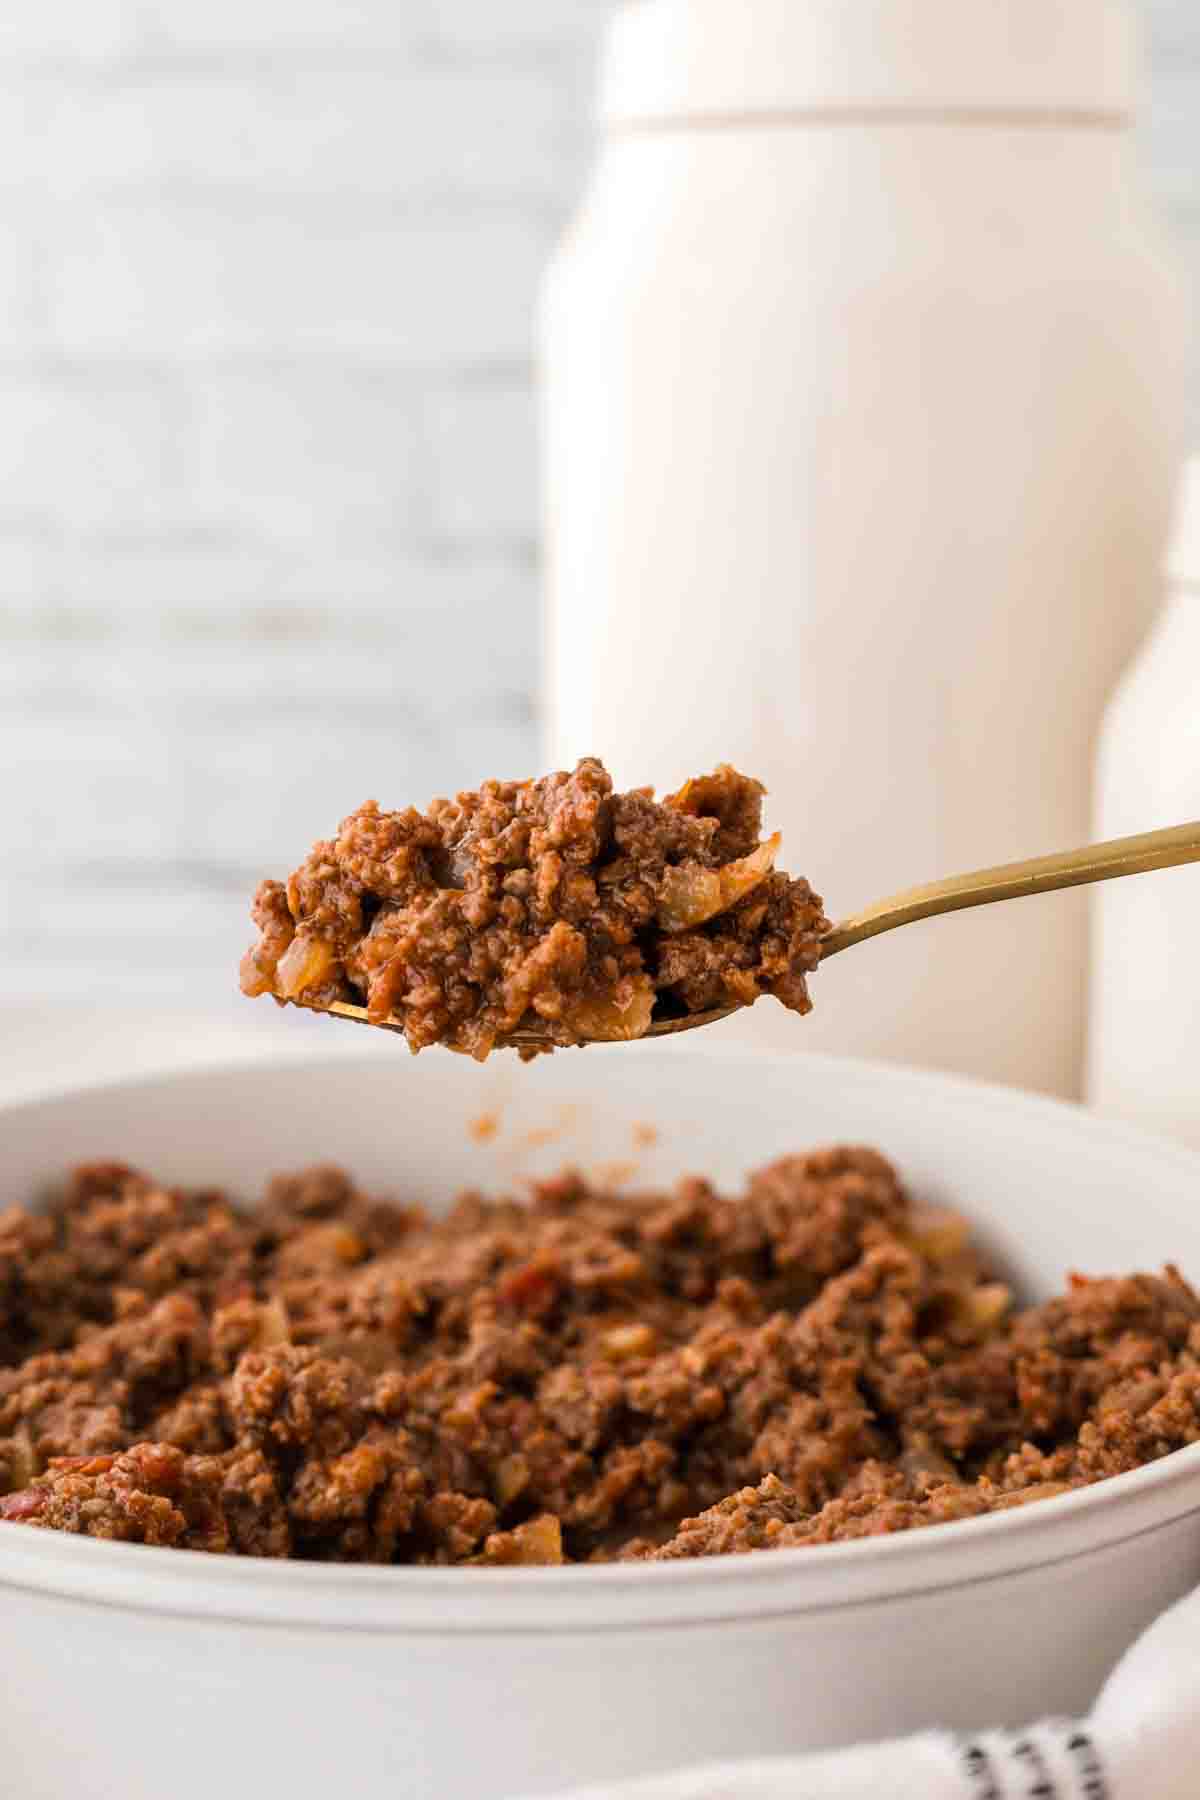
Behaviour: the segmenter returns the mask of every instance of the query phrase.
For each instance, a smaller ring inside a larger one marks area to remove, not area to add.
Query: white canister
[[[1156,1127],[1200,1147],[1200,865],[1105,884],[1093,896],[1094,945],[1087,1097],[1101,1109]],[[1161,615],[1144,648],[1119,685],[1106,716],[1098,750],[1096,808],[1098,836],[1117,836],[1200,818],[1200,462],[1188,464],[1168,568],[1169,592]]]
[[[809,876],[836,917],[891,891],[965,868],[1072,846],[1087,839],[1093,738],[1107,692],[1149,620],[1167,523],[1183,388],[1184,300],[1137,179],[1130,136],[1134,58],[1125,6],[1114,0],[641,0],[615,18],[602,82],[603,145],[581,209],[547,276],[541,323],[547,520],[549,760],[600,753],[622,782],[670,784],[725,759],[765,780],[790,867]],[[841,1049],[945,1067],[1071,1095],[1080,1090],[1085,1006],[1086,900],[1070,893],[919,925],[835,961],[814,982],[817,1012],[803,1023],[766,1004],[721,1030],[797,1048]]]

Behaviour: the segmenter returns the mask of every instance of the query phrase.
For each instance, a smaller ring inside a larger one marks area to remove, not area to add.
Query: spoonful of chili
[[[618,793],[600,762],[586,758],[573,770],[526,782],[492,782],[419,811],[385,812],[371,801],[344,820],[335,839],[319,843],[287,882],[260,883],[253,908],[260,938],[241,963],[243,991],[403,1034],[414,1051],[439,1043],[482,1059],[496,1048],[515,1047],[525,1058],[556,1047],[669,1036],[711,1025],[768,993],[799,1014],[811,1009],[807,978],[827,958],[905,925],[955,911],[1200,860],[1200,821],[951,877],[892,896],[834,924],[807,882],[776,870],[779,836],[761,837],[762,785],[725,765],[657,802],[650,788]]]

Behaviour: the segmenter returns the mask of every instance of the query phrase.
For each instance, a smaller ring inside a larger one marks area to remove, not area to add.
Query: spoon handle
[[[894,895],[837,924],[822,940],[821,954],[824,959],[869,938],[916,921],[944,913],[1193,862],[1200,862],[1200,820],[1184,824],[1087,846],[1080,849],[1002,865],[944,879]]]

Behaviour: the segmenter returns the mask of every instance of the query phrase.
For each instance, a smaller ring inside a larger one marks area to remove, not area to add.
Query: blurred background
[[[587,164],[594,51],[608,0],[18,0],[0,14],[0,749],[5,851],[0,877],[0,981],[12,997],[195,996],[214,985],[232,993],[254,880],[292,867],[313,839],[369,794],[396,805],[498,775],[532,773],[538,761],[538,513],[531,364],[532,307],[541,268],[576,199]],[[1143,0],[1153,82],[1142,135],[1150,179],[1193,269],[1200,265],[1200,19],[1194,0]]]

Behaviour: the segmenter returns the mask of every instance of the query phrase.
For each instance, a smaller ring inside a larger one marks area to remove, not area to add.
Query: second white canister
[[[1092,742],[1105,696],[1149,619],[1169,512],[1181,410],[1185,305],[1138,178],[1131,138],[1136,58],[1120,0],[640,0],[615,18],[602,80],[602,145],[581,210],[547,275],[541,325],[547,541],[547,753],[555,766],[594,751],[622,782],[670,784],[725,759],[765,779],[789,868],[809,876],[836,918],[890,891],[973,866],[1069,847],[1088,838]],[[1080,1089],[1085,1001],[1086,899],[1070,893],[919,925],[841,957],[813,981],[818,1010],[803,1022],[768,1004],[718,1030],[791,1047],[846,1050],[929,1064],[1072,1095]]]
[[[1093,940],[1088,1098],[1100,1109],[1160,1130],[1200,1148],[1200,865],[1105,884],[1092,892]],[[1167,568],[1168,592],[1156,627],[1113,694],[1099,742],[1096,785],[1096,835],[1114,837],[1200,818],[1200,459],[1188,464]]]

